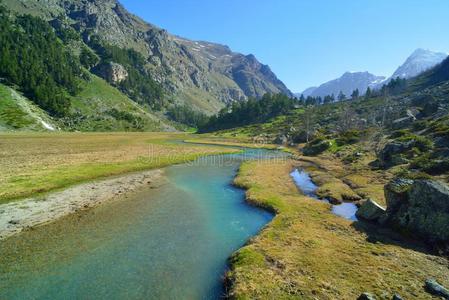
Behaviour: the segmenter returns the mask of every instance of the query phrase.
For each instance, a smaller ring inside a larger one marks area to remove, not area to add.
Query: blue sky
[[[122,4],[129,10],[149,22],[165,29],[174,34],[192,39],[216,42],[228,45],[232,50],[246,54],[252,53],[262,62],[269,65],[279,78],[294,92],[299,92],[310,86],[317,85],[339,76],[346,71],[369,71],[377,75],[389,75],[417,48],[422,48],[449,53],[449,0],[311,0],[307,1],[299,0],[147,0],[143,1],[129,0],[121,0]]]

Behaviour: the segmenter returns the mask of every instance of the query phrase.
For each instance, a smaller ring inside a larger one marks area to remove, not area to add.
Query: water
[[[301,190],[304,194],[315,199],[320,200],[316,194],[317,186],[313,182],[309,174],[303,170],[296,169],[290,174],[293,179],[295,183]],[[332,205],[332,211],[334,214],[352,221],[357,221],[356,213],[358,208],[354,203],[345,202],[337,205]],[[320,201],[324,201],[329,202],[328,200],[324,199]]]
[[[0,299],[217,299],[223,294],[222,277],[226,269],[226,262],[229,256],[272,219],[272,214],[245,204],[243,191],[230,185],[242,160],[256,158],[269,152],[262,150],[250,150],[241,155],[227,155],[200,161],[194,164],[173,166],[166,169],[168,183],[157,189],[143,191],[124,200],[110,202],[89,211],[69,216],[51,224],[37,228],[6,240],[0,246]],[[270,152],[270,156],[283,156],[278,153]]]
[[[356,213],[358,209],[356,205],[354,203],[344,202],[342,203],[337,205],[333,205],[332,208],[332,212],[337,215],[352,221],[357,221]]]

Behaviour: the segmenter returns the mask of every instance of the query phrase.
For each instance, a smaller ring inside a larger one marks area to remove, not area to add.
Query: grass
[[[403,242],[399,237],[389,238],[391,233],[376,229],[372,230],[369,225],[361,223],[352,223],[331,213],[329,204],[311,199],[300,194],[288,174],[298,162],[289,161],[281,163],[263,162],[248,162],[243,165],[236,180],[236,184],[247,189],[247,198],[249,202],[276,212],[276,216],[268,226],[246,246],[235,253],[231,259],[231,269],[228,274],[230,284],[229,297],[239,299],[355,299],[363,292],[371,292],[379,299],[391,299],[394,293],[398,293],[405,299],[433,299],[424,290],[423,286],[425,278],[434,277],[444,285],[449,286],[449,279],[447,272],[449,266],[446,259],[428,255],[417,245]]]
[[[158,168],[173,164],[191,161],[202,155],[239,151],[231,148],[207,147],[192,145],[171,143],[169,141],[190,138],[189,134],[165,133],[65,133],[12,133],[0,135],[0,170],[0,204],[13,200],[66,187],[73,184],[98,178],[147,169]]]
[[[47,114],[31,101],[20,94],[11,88],[0,83],[0,131],[9,130],[33,130],[40,131],[44,130],[41,121],[44,121],[50,124],[52,124]]]
[[[278,145],[263,143],[258,143],[258,141],[253,141],[246,139],[240,139],[218,138],[210,137],[207,135],[205,135],[200,138],[188,139],[184,141],[187,143],[198,143],[210,145],[222,145],[240,147],[254,148],[274,150],[279,148]]]
[[[83,84],[82,91],[72,98],[72,112],[76,115],[69,118],[72,123],[68,125],[69,128],[82,131],[140,131],[144,130],[149,131],[161,130],[166,125],[164,121],[130,99],[117,89],[108,84],[106,81],[92,74],[90,80]],[[136,117],[139,121],[138,127],[124,120],[117,120],[107,112],[114,109],[120,112],[124,112]],[[76,113],[80,114],[82,117],[77,120]]]

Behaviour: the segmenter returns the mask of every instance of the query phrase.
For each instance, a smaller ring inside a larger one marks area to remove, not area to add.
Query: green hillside
[[[10,87],[0,84],[0,131],[24,130],[43,131],[51,130],[58,128],[57,124],[45,111],[41,109],[31,101]]]

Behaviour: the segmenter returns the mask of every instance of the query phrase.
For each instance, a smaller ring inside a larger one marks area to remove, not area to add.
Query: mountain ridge
[[[448,57],[447,53],[433,51],[421,48],[418,48],[411,53],[406,59],[394,72],[390,77],[378,76],[369,84],[360,88],[355,85],[351,88],[346,88],[350,93],[357,88],[362,95],[369,86],[372,89],[380,89],[384,85],[389,83],[393,79],[398,78],[409,79],[417,76],[431,69]],[[324,83],[317,87],[312,87],[308,88],[298,95],[304,94],[304,97],[311,96],[317,97],[318,96],[323,97],[329,95],[329,84],[338,85],[338,80],[342,80],[345,74],[358,74],[369,73],[365,71],[366,72],[345,72],[341,77]],[[335,87],[332,92],[337,96],[338,87]],[[343,93],[347,96],[349,94]]]
[[[323,97],[328,95],[332,95],[337,96],[340,92],[349,97],[354,90],[358,89],[360,93],[364,93],[369,86],[378,81],[385,79],[385,77],[381,76],[377,76],[370,73],[366,71],[362,72],[346,72],[338,78],[329,81],[322,84],[316,88],[309,88],[302,92],[305,97],[309,96],[316,97]]]
[[[260,98],[266,93],[282,93],[292,96],[291,92],[277,77],[268,66],[261,63],[251,54],[246,55],[234,52],[227,46],[211,42],[194,41],[168,33],[167,31],[142,19],[127,11],[121,3],[115,0],[72,0],[68,1],[58,0],[51,0],[44,2],[33,0],[6,0],[4,4],[17,13],[33,13],[50,20],[62,15],[66,17],[71,27],[80,33],[84,42],[88,43],[94,36],[98,36],[107,43],[124,48],[131,48],[141,53],[148,61],[147,66],[153,79],[161,84],[164,88],[176,102],[186,103],[208,113],[215,113],[227,104],[233,101],[238,101],[252,97]]]

